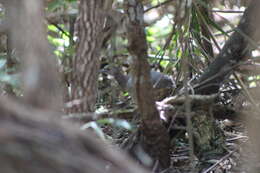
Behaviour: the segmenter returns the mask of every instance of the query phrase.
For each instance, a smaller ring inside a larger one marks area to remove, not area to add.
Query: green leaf
[[[55,32],[58,32],[58,29],[53,25],[48,25],[48,30]]]
[[[129,94],[130,93],[126,92],[122,95],[126,97],[127,96],[129,96]]]

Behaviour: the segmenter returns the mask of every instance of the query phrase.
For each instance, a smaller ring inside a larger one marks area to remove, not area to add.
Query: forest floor
[[[201,106],[194,106],[192,110],[196,118],[192,118],[194,135],[193,138],[194,142],[194,146],[191,147],[189,143],[189,136],[184,126],[186,126],[183,118],[176,118],[173,124],[165,123],[167,128],[170,129],[171,143],[171,172],[183,172],[198,172],[207,173],[211,172],[222,173],[245,173],[250,172],[252,167],[258,167],[254,162],[256,155],[252,150],[245,121],[243,119],[244,114],[250,114],[250,111],[247,111],[251,105],[247,98],[241,93],[235,96],[231,96],[227,98],[222,95],[222,100],[211,104],[205,108],[205,105]],[[120,94],[115,97],[113,95],[114,102],[111,104],[101,105],[109,112],[107,115],[116,119],[125,120],[135,127],[138,127],[138,117],[136,109],[128,98]],[[120,127],[114,124],[106,125],[102,126],[104,133],[117,145],[122,146],[122,143],[129,138],[133,131],[122,128],[123,126]],[[167,116],[171,116],[177,111],[175,110]],[[167,121],[172,121],[172,116],[171,118]],[[163,118],[161,122],[165,121]],[[119,96],[119,102],[117,96]],[[178,108],[179,111],[182,108]],[[214,123],[211,123],[213,119]],[[207,117],[212,117],[212,119]]]

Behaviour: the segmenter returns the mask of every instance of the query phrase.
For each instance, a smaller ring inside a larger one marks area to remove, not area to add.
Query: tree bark
[[[150,69],[149,65],[147,61],[147,47],[146,36],[144,30],[143,11],[143,7],[139,0],[125,0],[126,7],[125,11],[128,17],[127,30],[128,45],[128,49],[132,57],[132,64],[131,64],[133,76],[134,90],[133,94],[136,99],[142,122],[140,129],[140,143],[143,149],[152,157],[154,161],[158,163],[157,169],[165,169],[169,167],[170,163],[169,149],[170,147],[169,137],[166,129],[161,123],[158,112],[155,105],[155,101],[153,93],[153,90],[150,79]]]
[[[95,107],[96,98],[97,92],[97,81],[100,62],[99,58],[101,49],[101,45],[103,41],[102,30],[103,25],[104,21],[104,17],[102,13],[102,6],[104,2],[103,0],[79,0],[79,12],[76,31],[78,32],[78,39],[76,45],[76,54],[73,61],[73,71],[71,89],[71,101],[77,101],[70,110],[69,112],[79,113],[86,112],[93,112]]]

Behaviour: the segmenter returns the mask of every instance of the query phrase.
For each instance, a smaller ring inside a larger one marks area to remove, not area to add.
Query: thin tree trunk
[[[134,96],[136,99],[142,122],[140,129],[139,129],[141,133],[140,140],[135,142],[140,143],[143,149],[153,158],[156,169],[154,170],[160,170],[168,168],[170,164],[170,158],[169,153],[170,143],[168,133],[166,129],[162,124],[159,117],[159,114],[156,108],[152,85],[150,79],[150,68],[147,59],[147,46],[146,37],[144,29],[143,12],[143,7],[141,3],[136,0],[125,0],[126,7],[125,10],[128,17],[127,32],[127,36],[129,45],[128,49],[132,56],[132,67],[134,88]]]

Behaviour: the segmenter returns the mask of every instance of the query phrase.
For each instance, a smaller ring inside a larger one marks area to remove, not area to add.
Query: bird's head
[[[103,73],[113,76],[115,76],[119,73],[121,73],[120,69],[118,69],[120,68],[114,65],[107,65],[101,70],[99,71],[102,73]]]

